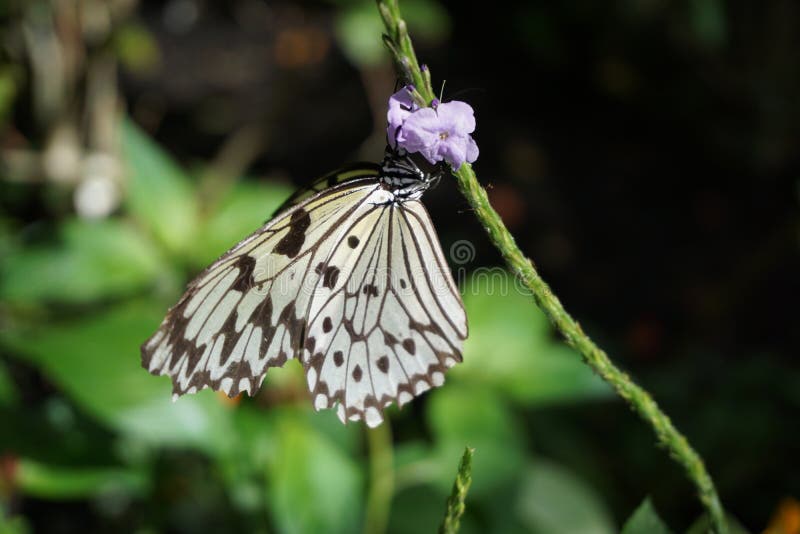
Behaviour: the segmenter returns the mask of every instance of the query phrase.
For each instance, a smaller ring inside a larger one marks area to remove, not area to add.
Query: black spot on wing
[[[403,348],[410,354],[413,355],[415,354],[415,343],[413,339],[409,338],[406,338],[402,343]]]
[[[323,279],[323,286],[331,289],[335,286],[339,276],[340,271],[337,267],[333,266],[329,266],[325,268]]]
[[[274,250],[275,253],[284,255],[290,258],[294,258],[300,251],[305,241],[306,233],[311,221],[308,213],[304,208],[299,208],[291,215],[289,231],[279,242]]]
[[[343,363],[344,360],[342,351],[335,351],[333,355],[334,362],[337,367],[340,367]]]
[[[356,365],[354,369],[353,368],[352,376],[355,381],[356,382],[360,382],[361,379],[363,375],[363,372],[360,366],[361,365]]]
[[[376,363],[379,370],[384,373],[388,373],[389,365],[389,361],[388,356],[384,355],[379,358]]]
[[[323,326],[323,332],[326,333],[330,332],[332,328],[332,322],[330,317],[326,317],[323,321],[322,328]]]
[[[255,282],[253,274],[256,263],[255,258],[246,254],[244,254],[237,259],[235,264],[239,270],[239,274],[231,286],[231,289],[239,291],[243,293],[246,292],[254,286]]]
[[[359,240],[356,236],[352,235],[350,236],[349,236],[347,241],[348,245],[351,249],[355,249],[359,244]]]
[[[365,295],[369,295],[375,297],[379,296],[379,292],[378,287],[373,284],[365,284],[363,287],[362,291]]]

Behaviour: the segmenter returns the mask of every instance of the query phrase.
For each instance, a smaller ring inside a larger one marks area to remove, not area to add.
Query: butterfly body
[[[382,422],[384,408],[394,401],[401,405],[429,388],[443,384],[445,370],[461,360],[461,346],[467,334],[466,319],[458,291],[452,279],[427,212],[418,199],[439,177],[423,172],[403,153],[388,151],[381,165],[361,165],[325,177],[314,194],[296,193],[272,220],[221,257],[190,284],[182,299],[172,308],[156,333],[142,346],[142,365],[152,373],[171,375],[175,395],[210,387],[232,395],[257,392],[268,368],[297,357],[303,364],[315,409],[336,407],[341,421],[364,419],[372,427]]]

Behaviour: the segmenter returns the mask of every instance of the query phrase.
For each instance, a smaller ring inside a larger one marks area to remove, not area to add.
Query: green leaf
[[[128,173],[128,189],[126,199],[126,205],[130,212],[138,221],[147,226],[154,235],[171,253],[179,255],[189,248],[195,235],[198,222],[198,207],[194,186],[181,168],[151,139],[131,120],[124,120],[122,124],[123,151]]]
[[[0,514],[0,534],[27,534],[32,531],[32,530],[25,517],[19,516],[4,517],[4,514]]]
[[[447,467],[454,457],[458,457],[466,446],[475,449],[476,454],[473,466],[473,481],[472,493],[477,496],[485,495],[498,486],[517,477],[524,458],[522,439],[519,433],[519,425],[512,419],[507,406],[491,390],[466,388],[457,384],[449,384],[432,393],[428,405],[428,418],[430,427],[436,438],[438,472],[431,473],[444,491],[448,491],[452,483],[452,473]]]
[[[646,498],[627,521],[622,529],[621,534],[669,534],[671,532],[658,515],[649,498]]]
[[[539,459],[534,465],[527,467],[515,506],[516,512],[520,518],[532,532],[545,534],[570,534],[578,532],[585,534],[610,534],[616,531],[609,512],[592,489],[582,481],[564,468],[554,463]]]
[[[151,283],[164,269],[157,250],[136,229],[122,221],[116,220],[93,221],[70,220],[61,227],[60,242],[57,246],[37,246],[13,250],[2,267],[2,276],[0,280],[0,295],[9,302],[52,301],[79,303],[131,293]]]
[[[362,481],[356,464],[332,442],[317,432],[296,412],[289,412],[279,419],[277,430],[278,442],[270,472],[270,504],[280,531],[290,534],[324,532],[352,532],[357,530],[363,499],[361,488]]]
[[[193,255],[197,265],[203,267],[217,259],[220,255],[264,225],[265,222],[291,193],[291,188],[282,184],[272,183],[262,183],[240,182],[230,190],[217,209],[205,223],[198,233],[202,238],[195,241]]]
[[[171,383],[167,377],[154,377],[141,367],[139,345],[156,330],[167,306],[151,301],[129,303],[112,308],[103,314],[52,325],[41,325],[0,332],[0,340],[43,371],[48,378],[89,414],[112,428],[148,443],[194,446],[209,451],[218,451],[229,448],[233,439],[229,409],[209,390],[171,401]]]
[[[518,401],[530,405],[611,396],[612,390],[581,361],[580,355],[553,337],[548,321],[519,283],[504,270],[492,269],[474,273],[464,284],[462,291],[470,325],[470,335],[464,345],[464,362],[452,370],[451,374],[473,384],[488,385]]]
[[[148,483],[146,476],[142,473],[118,468],[77,467],[62,467],[43,464],[27,459],[19,460],[15,476],[15,482],[24,494],[45,499],[71,499],[84,498],[112,491],[136,495],[144,494]]]

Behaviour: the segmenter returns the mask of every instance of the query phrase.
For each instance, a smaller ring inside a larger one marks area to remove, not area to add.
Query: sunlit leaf
[[[646,498],[635,511],[632,516],[628,519],[623,527],[621,534],[669,534],[671,532],[658,515],[649,498]]]
[[[609,534],[617,532],[610,514],[596,493],[576,476],[557,464],[543,460],[537,460],[535,464],[526,468],[515,506],[516,513],[532,532],[545,534],[570,534],[578,532],[585,534]]]
[[[16,247],[1,267],[0,295],[9,302],[54,301],[81,303],[130,293],[151,283],[164,269],[157,250],[135,227],[118,220],[93,221],[72,220],[62,225],[57,246]]]
[[[195,188],[181,168],[151,139],[133,121],[125,120],[122,124],[123,151],[128,175],[126,205],[131,214],[151,231],[159,241],[165,245],[170,252],[178,254],[185,251],[190,245],[198,225],[198,210]]]
[[[271,507],[280,531],[290,534],[325,532],[352,532],[357,530],[363,503],[360,473],[355,463],[332,442],[317,432],[296,412],[280,418],[277,428],[278,443],[271,467],[269,495]]]
[[[83,498],[113,491],[136,495],[142,494],[149,483],[144,473],[118,468],[76,467],[65,467],[42,464],[28,459],[19,460],[15,473],[15,483],[24,494],[47,499],[70,499]]]
[[[582,363],[580,355],[553,337],[548,321],[519,283],[502,270],[494,269],[474,273],[463,285],[462,292],[470,323],[470,335],[465,343],[463,364],[456,367],[451,374],[471,383],[491,386],[521,402],[533,404],[610,396],[612,391],[590,368]]]
[[[156,328],[167,307],[151,300],[122,305],[95,316],[69,321],[56,325],[34,325],[27,329],[2,332],[2,340],[16,352],[41,369],[47,377],[88,413],[109,426],[150,443],[192,445],[209,451],[229,446],[231,438],[229,411],[212,392],[207,390],[192,396],[183,397],[176,402],[171,402],[171,384],[167,378],[150,376],[140,365],[139,346]]]
[[[490,491],[498,485],[517,478],[524,456],[519,427],[513,419],[508,407],[491,390],[461,387],[457,384],[450,384],[432,393],[428,406],[428,419],[430,427],[436,438],[437,455],[436,472],[431,473],[446,492],[452,484],[452,458],[458,458],[465,446],[475,448],[472,494],[478,496]]]

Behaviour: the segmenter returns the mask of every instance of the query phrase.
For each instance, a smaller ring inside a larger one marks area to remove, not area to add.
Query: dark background
[[[466,100],[476,110],[479,157],[474,169],[519,244],[585,330],[657,400],[706,461],[727,509],[750,531],[793,532],[789,517],[800,512],[798,408],[800,404],[797,327],[800,147],[800,5],[793,1],[657,0],[468,3],[431,1],[402,4],[420,60],[430,66],[435,88],[445,80],[444,99]],[[119,3],[105,28],[91,32],[92,17],[71,19],[46,2],[12,3],[3,8],[3,79],[2,125],[3,171],[0,204],[6,257],[55,245],[60,226],[82,214],[70,199],[85,178],[80,171],[60,181],[42,162],[57,141],[56,124],[71,124],[78,137],[76,152],[124,155],[102,135],[107,108],[94,108],[97,96],[116,86],[110,109],[123,111],[185,168],[205,199],[234,182],[302,185],[350,160],[381,158],[385,103],[396,82],[387,56],[382,50],[372,2],[175,1]],[[24,357],[25,345],[14,340],[25,326],[101,311],[121,294],[73,301],[56,296],[18,297],[7,281],[5,304],[0,304],[0,356],[18,400],[4,408],[13,426],[0,433],[0,452],[7,467],[0,497],[8,515],[38,531],[70,531],[75,525],[196,532],[192,523],[159,511],[170,473],[198,470],[185,484],[212,484],[195,503],[217,502],[207,514],[215,527],[296,531],[280,522],[261,524],[228,500],[226,485],[213,485],[214,462],[200,452],[166,446],[152,453],[149,490],[130,499],[119,514],[97,506],[92,493],[48,496],[13,482],[18,462],[49,457],[12,433],[52,434],[52,420],[25,415],[50,410],[48,402],[61,391],[46,370]],[[647,494],[674,531],[684,531],[702,513],[689,482],[656,444],[651,431],[621,402],[605,398],[509,406],[526,455],[563,464],[595,492],[619,527]],[[478,251],[470,270],[502,264],[450,179],[425,197],[446,252],[454,241],[468,239]],[[31,42],[23,30],[31,21],[53,20],[56,36],[85,57],[75,67],[67,96],[51,106],[40,94],[54,71],[32,67]],[[437,442],[437,431],[420,422],[428,401],[421,399],[394,426],[394,443]],[[552,532],[540,524],[495,522],[497,504],[479,495],[467,528]],[[78,401],[79,433],[110,444],[116,431],[83,412]],[[179,281],[203,267],[199,260],[174,263]],[[88,455],[119,463],[111,444]],[[124,219],[134,213],[123,201],[107,216]],[[122,292],[127,297],[153,292],[154,282]],[[357,446],[352,454],[366,474],[367,452]],[[104,61],[115,66],[96,91],[91,79],[102,79]],[[393,516],[390,531],[405,531],[404,521]],[[433,492],[434,509],[442,508],[443,492]],[[400,495],[394,513],[408,506]],[[201,253],[208,260],[225,248]],[[58,458],[60,466],[80,460]],[[500,348],[489,358],[505,358]],[[135,347],[124,357],[137,359]]]

